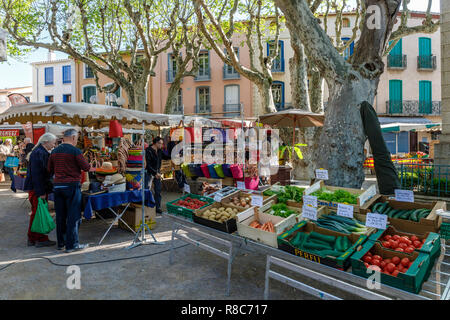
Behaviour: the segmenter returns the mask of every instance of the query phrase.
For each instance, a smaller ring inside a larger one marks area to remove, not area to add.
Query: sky
[[[29,54],[26,58],[19,61],[9,58],[7,62],[0,62],[0,89],[27,86],[32,86],[32,68],[30,65],[31,62],[43,61],[47,60],[47,50],[39,49]],[[424,0],[411,0],[410,2],[409,9],[416,11],[426,11],[427,7],[428,1]],[[440,12],[440,0],[433,0],[432,12]],[[68,56],[65,54],[56,52],[56,59],[62,59]]]

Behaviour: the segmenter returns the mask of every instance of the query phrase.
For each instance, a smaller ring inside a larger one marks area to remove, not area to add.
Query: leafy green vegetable
[[[271,210],[269,211],[269,215],[270,214],[286,218],[290,216],[292,214],[296,214],[296,211],[289,209],[286,204],[282,203],[278,203],[276,204],[271,206]]]
[[[303,193],[305,189],[303,188],[292,186],[285,186],[281,188],[280,187],[280,191],[268,190],[264,191],[262,195],[267,196],[277,195],[277,199],[278,203],[282,203],[286,204],[287,200],[292,200],[296,202],[302,202]]]
[[[319,200],[323,200],[325,201],[343,203],[353,204],[357,204],[357,195],[354,195],[347,191],[343,190],[337,190],[333,192],[330,191],[324,188],[322,188],[322,189],[312,193],[311,196],[316,196]]]

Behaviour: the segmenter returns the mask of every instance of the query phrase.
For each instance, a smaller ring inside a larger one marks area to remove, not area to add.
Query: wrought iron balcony
[[[225,104],[223,105],[224,117],[240,117],[241,115],[241,109],[243,112],[243,104]],[[235,111],[237,113],[229,113]]]
[[[403,116],[413,116],[434,115],[436,116],[441,115],[441,101],[429,101],[407,100],[402,101],[398,100],[387,100],[386,103],[386,114],[390,115]]]
[[[210,68],[206,68],[208,69],[199,70],[197,74],[194,79],[196,81],[206,81],[211,80],[211,75]]]
[[[436,70],[437,66],[437,60],[435,55],[425,55],[423,56],[418,56],[418,70],[424,70],[431,71]]]
[[[196,105],[195,108],[195,113],[200,114],[202,114],[202,116],[208,117],[211,112],[211,105]]]
[[[400,70],[406,69],[407,65],[407,56],[405,55],[393,55],[389,54],[388,57],[387,61],[388,63],[387,65],[388,69],[402,69]]]

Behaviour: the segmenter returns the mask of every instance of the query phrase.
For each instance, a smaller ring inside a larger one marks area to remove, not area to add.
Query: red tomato
[[[367,269],[370,265],[368,264],[370,263],[364,262],[364,264],[366,267]]]
[[[407,244],[407,246],[411,245],[412,243],[412,241],[403,237],[399,240],[402,242],[406,244]]]
[[[399,244],[399,242],[395,240],[392,240],[391,238],[390,242],[390,246],[393,250],[394,249],[398,248]]]
[[[387,264],[391,263],[391,259],[384,259],[383,261]]]
[[[380,267],[379,267],[375,265],[370,265],[368,269],[371,269],[375,271],[381,272],[381,271]]]
[[[404,242],[400,243],[399,244],[399,248],[405,249],[409,246],[405,243]]]
[[[389,273],[393,273],[396,269],[396,267],[394,263],[389,263],[386,265],[386,269]]]
[[[380,263],[380,267],[383,269],[385,269],[386,265],[387,265],[385,261],[381,261]]]
[[[366,255],[372,257],[372,253],[370,251],[366,253]]]
[[[417,240],[416,239],[413,243],[413,246],[417,248],[421,247],[422,246],[422,242],[421,242]]]
[[[398,270],[394,270],[391,275],[395,277],[398,275],[399,271]]]
[[[389,248],[390,248],[390,241],[383,241],[382,245],[384,246],[382,247]]]
[[[411,242],[412,241],[413,242],[419,240],[417,236],[413,235],[410,237]]]
[[[395,251],[404,252],[404,249],[399,247],[395,249]]]
[[[376,256],[372,257],[372,265],[375,265],[380,267],[380,265],[381,261],[378,259],[373,258]]]
[[[398,265],[400,262],[401,261],[399,257],[396,256],[391,259],[393,264]]]
[[[372,262],[372,258],[369,256],[365,256],[363,259],[363,261],[367,263],[371,263]]]
[[[398,239],[399,241],[400,237],[399,235],[396,235],[392,236],[392,239],[397,241]]]
[[[401,261],[401,263],[404,267],[408,267],[410,262],[410,261],[409,259],[405,257],[405,259],[404,257]]]
[[[412,246],[408,246],[405,250],[404,248],[404,252],[409,253],[410,253],[414,252],[415,248]]]
[[[376,259],[381,261],[380,262],[383,260],[381,256],[377,255],[373,255],[372,258],[372,259]]]
[[[385,235],[384,238],[385,241],[389,241],[392,237],[391,235]]]

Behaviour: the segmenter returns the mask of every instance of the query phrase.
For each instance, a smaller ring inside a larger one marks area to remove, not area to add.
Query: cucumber
[[[290,242],[294,247],[301,247],[306,237],[306,234],[302,232],[297,232],[297,233]]]
[[[309,244],[310,243],[326,246],[330,248],[331,251],[334,248],[327,242],[316,239],[310,239],[312,238],[308,239]]]
[[[329,236],[325,235],[312,231],[309,235],[310,238],[319,240],[324,241],[332,245],[334,245],[335,241],[336,241],[336,237],[334,236]]]
[[[319,251],[324,250],[331,250],[330,247],[331,246],[328,246],[316,243],[309,241],[307,241],[303,243],[303,247],[306,249],[319,250]]]
[[[399,209],[393,209],[395,210],[391,210],[388,214],[388,217],[392,217],[392,216],[400,211],[403,211]]]
[[[372,208],[372,212],[379,212],[379,208],[384,204],[382,203],[376,203]]]
[[[379,212],[383,214],[385,214],[386,210],[388,207],[388,203],[386,202],[387,203],[383,203],[379,210],[380,210]]]
[[[403,219],[408,220],[410,216],[414,213],[414,210],[409,210],[407,211],[398,217],[401,219]]]
[[[344,239],[343,244],[344,242],[344,252],[348,250],[352,245],[352,244],[348,237],[343,237]]]
[[[344,252],[339,251],[335,250],[322,250],[320,253],[320,255],[325,256],[330,256],[337,257],[341,256]]]
[[[334,248],[337,251],[343,251],[343,245],[342,241],[343,237],[337,237]]]
[[[425,218],[431,213],[431,210],[427,209],[426,209],[419,214],[418,215],[418,221],[420,221],[420,219]]]
[[[398,211],[400,212],[398,212],[393,215],[392,214],[392,218],[398,218],[405,213],[407,212]]]
[[[424,210],[422,209],[417,209],[415,210],[414,210],[410,217],[409,216],[410,220],[417,222],[419,221],[418,215]]]

